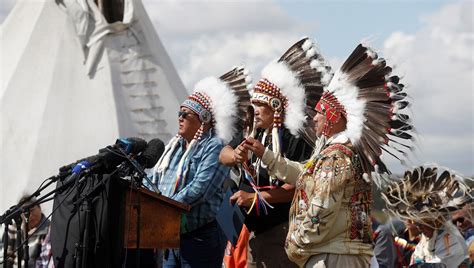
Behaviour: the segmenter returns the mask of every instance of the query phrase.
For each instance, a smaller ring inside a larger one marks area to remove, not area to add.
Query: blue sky
[[[409,33],[415,33],[422,25],[421,18],[432,13],[448,3],[455,1],[425,0],[392,0],[366,1],[362,0],[346,1],[337,0],[333,1],[277,1],[280,6],[292,17],[305,23],[315,25],[316,29],[312,32],[312,36],[317,39],[323,52],[333,56],[342,57],[346,57],[356,43],[363,38],[373,38],[372,44],[376,47],[382,47],[384,41],[393,31],[403,31]]]

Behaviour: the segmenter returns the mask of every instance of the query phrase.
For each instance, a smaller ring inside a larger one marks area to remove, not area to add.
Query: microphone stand
[[[25,267],[28,267],[29,259],[29,241],[28,228],[30,212],[30,209],[26,209],[24,213],[25,217],[24,226],[24,246],[23,255],[25,263]]]
[[[75,207],[83,204],[85,213],[85,229],[81,243],[75,247],[79,250],[76,250],[78,258],[76,260],[76,267],[88,268],[89,237],[90,227],[90,218],[92,198],[98,194],[103,188],[109,179],[123,167],[124,162],[108,176],[100,181],[95,187],[73,203]],[[137,190],[141,187],[141,180],[131,180],[132,188],[136,187],[137,191],[137,199],[135,205],[137,212],[137,248],[136,263],[137,267],[140,267],[140,220],[141,206],[140,191]],[[139,175],[139,178],[146,178],[146,174],[143,169],[131,156],[127,155],[125,151],[122,150],[122,148],[118,148],[124,158],[132,165]],[[156,192],[160,192],[157,188]]]
[[[47,184],[41,187],[36,191],[21,202],[11,207],[0,216],[0,224],[3,224],[12,219],[12,217],[18,214],[18,210],[21,210],[21,208],[25,203],[29,201],[34,197],[38,197],[42,191],[58,180],[67,177],[63,174],[52,176],[49,178],[45,180],[50,180]],[[44,198],[40,199],[43,200]],[[39,201],[38,204],[40,203]]]
[[[3,244],[4,242],[3,249],[3,268],[7,268],[8,258],[7,256],[8,252],[9,235],[8,234],[8,225],[11,223],[5,223],[4,231],[4,235]]]
[[[101,191],[105,184],[112,175],[116,173],[120,169],[117,169],[109,175],[106,179],[102,179],[94,188],[85,194],[80,198],[74,202],[74,207],[82,206],[85,213],[85,227],[82,240],[79,244],[76,245],[76,262],[75,267],[79,268],[80,267],[87,268],[89,260],[89,239],[91,216],[90,216],[92,209],[92,199]]]
[[[139,190],[142,185],[143,178],[147,180],[147,181],[157,194],[161,194],[157,187],[148,179],[146,174],[142,166],[134,159],[133,159],[127,155],[124,157],[131,163],[135,170],[137,175],[132,177],[135,179],[131,181],[133,190],[136,190],[137,196],[135,204],[135,207],[137,211],[136,216],[136,227],[137,225],[136,232],[136,267],[139,268],[140,266],[140,240],[141,208],[141,203],[140,192]]]
[[[21,226],[22,220],[20,214],[16,219],[15,217],[16,229],[16,235],[17,239],[16,240],[17,244],[21,244],[22,242],[21,238],[22,238],[21,230]],[[22,264],[22,262],[21,264],[23,252],[22,248],[21,246],[18,250],[17,255],[17,267],[20,268],[21,268]]]

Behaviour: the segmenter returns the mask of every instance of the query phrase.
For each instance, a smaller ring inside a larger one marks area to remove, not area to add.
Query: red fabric
[[[245,225],[243,225],[239,238],[235,247],[234,248],[229,241],[225,250],[224,260],[223,260],[225,268],[246,268],[247,266],[248,246],[250,234],[249,231]]]
[[[332,126],[340,120],[341,116],[346,116],[346,112],[344,107],[337,99],[333,94],[329,92],[325,92],[319,101],[316,105],[315,110],[320,113],[324,115],[326,118],[325,126],[324,127],[323,134],[327,136]]]

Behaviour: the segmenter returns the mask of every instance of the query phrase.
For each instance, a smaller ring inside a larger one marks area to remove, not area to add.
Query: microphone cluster
[[[132,138],[117,139],[115,144],[106,147],[99,150],[98,154],[84,158],[64,166],[60,168],[58,177],[66,184],[76,180],[79,177],[85,172],[89,174],[107,174],[112,172],[117,169],[120,164],[127,160],[127,156],[131,158],[144,168],[152,168],[161,156],[165,147],[163,142],[159,139],[151,139],[148,143],[144,140],[136,137],[130,137]]]

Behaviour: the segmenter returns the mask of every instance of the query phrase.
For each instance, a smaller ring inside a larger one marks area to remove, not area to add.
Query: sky
[[[474,111],[472,107],[474,99],[474,25],[473,21],[474,1],[406,0],[354,0],[272,1],[268,0],[254,1],[169,1],[143,0],[144,5],[185,86],[190,90],[197,81],[207,76],[218,76],[235,65],[244,64],[252,71],[254,81],[259,79],[260,70],[269,62],[280,55],[302,36],[309,36],[317,41],[322,53],[334,68],[338,68],[359,42],[369,43],[394,69],[393,74],[401,76],[412,102],[411,111],[417,133],[417,149],[410,158],[408,167],[425,163],[435,163],[451,168],[469,176],[474,175]],[[0,24],[5,19],[14,4],[15,0],[3,0],[0,4]],[[387,158],[390,167],[396,172],[402,172],[407,167]]]

